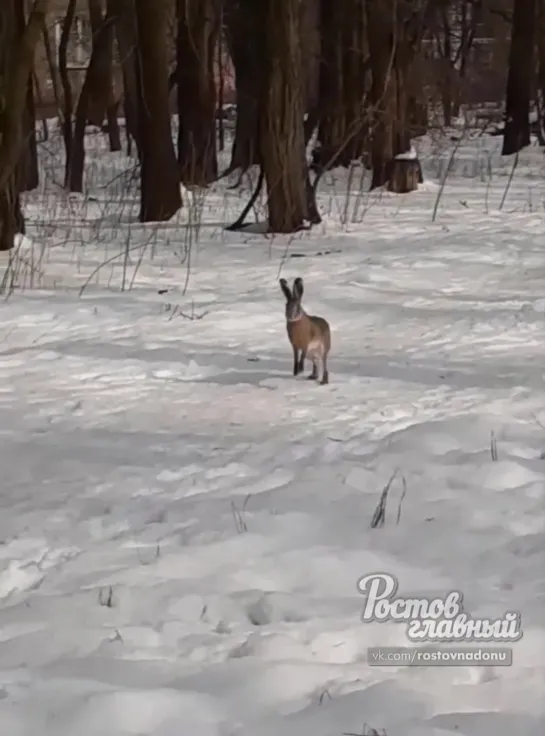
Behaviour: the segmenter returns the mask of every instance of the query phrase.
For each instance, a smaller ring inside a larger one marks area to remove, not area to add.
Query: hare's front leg
[[[298,373],[300,373],[304,372],[304,364],[306,357],[306,351],[307,350],[303,349],[299,358],[298,365]]]
[[[299,368],[298,352],[297,348],[293,347],[293,356],[294,360],[293,365],[293,375],[296,376],[298,375],[300,369]]]

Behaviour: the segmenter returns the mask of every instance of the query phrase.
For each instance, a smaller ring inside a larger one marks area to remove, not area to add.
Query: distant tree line
[[[464,90],[472,84],[472,53],[488,22],[506,45],[504,154],[514,153],[530,143],[530,110],[538,110],[537,132],[543,142],[545,87],[545,0],[84,0],[92,32],[92,48],[82,87],[75,96],[67,69],[67,48],[79,0],[64,0],[62,28],[58,49],[51,49],[47,23],[53,0],[2,0],[0,7],[0,250],[12,249],[16,233],[25,231],[19,195],[38,186],[34,69],[36,46],[42,41],[59,78],[58,105],[66,156],[64,186],[72,192],[84,191],[85,129],[90,120],[105,122],[111,151],[122,147],[113,79],[114,57],[119,59],[123,85],[122,105],[129,153],[138,158],[140,175],[140,221],[168,221],[183,205],[180,184],[203,188],[224,175],[260,167],[259,185],[266,188],[270,231],[290,233],[320,221],[315,194],[320,176],[329,169],[359,160],[371,170],[371,188],[386,186],[392,192],[404,193],[416,189],[422,174],[411,141],[429,129],[432,102],[440,107],[444,124],[449,126],[464,103]],[[218,47],[227,49],[236,73],[237,116],[230,165],[224,173],[218,169]],[[170,95],[176,88],[178,131],[174,144]],[[432,82],[430,70],[439,70]]]

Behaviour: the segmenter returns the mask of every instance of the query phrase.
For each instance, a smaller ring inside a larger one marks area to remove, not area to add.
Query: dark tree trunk
[[[396,3],[385,0],[379,4],[367,3],[368,37],[372,75],[371,99],[375,112],[374,117],[371,150],[372,176],[371,189],[387,185],[390,191],[402,193],[414,190],[418,181],[422,179],[420,164],[416,158],[411,159],[410,98],[411,67],[414,61],[423,28],[411,26],[411,18],[402,16]]]
[[[100,29],[102,25],[103,19],[103,0],[87,0],[88,5],[89,17],[92,35],[94,41],[94,36]]]
[[[223,27],[224,23],[223,14],[223,0],[220,0],[221,5],[220,10],[220,28],[218,37],[217,52],[218,83],[217,104],[217,109],[219,113],[218,118],[218,148],[223,153],[225,146],[225,130],[224,111],[225,93],[224,42],[224,34]]]
[[[250,67],[245,74],[237,75],[237,109],[235,127],[235,132],[229,167],[230,173],[239,169],[242,174],[254,165],[258,164],[258,113],[259,103],[254,94],[259,94],[253,90],[254,84],[252,67]]]
[[[529,117],[533,76],[534,46],[534,35],[536,23],[536,0],[514,0],[514,4],[506,95],[506,118],[502,151],[502,155],[510,155],[516,153],[526,146],[530,144],[530,124]]]
[[[205,186],[216,179],[218,173],[216,147],[216,90],[214,72],[214,63],[219,31],[220,10],[218,0],[177,0],[177,86],[179,123],[178,136],[178,160],[182,182],[187,185]]]
[[[357,160],[363,156],[367,147],[367,123],[368,113],[366,97],[369,85],[368,80],[369,65],[367,59],[366,23],[365,14],[365,0],[350,0],[350,6],[352,22],[348,21],[345,25],[344,57],[345,99],[348,138],[346,146],[345,162]]]
[[[443,122],[446,127],[450,127],[452,123],[454,99],[454,72],[452,56],[452,32],[450,18],[452,9],[450,4],[444,3],[439,7],[440,23],[440,33],[437,41],[441,61],[440,66],[441,73],[440,82],[440,88],[443,111]]]
[[[122,150],[118,116],[118,102],[115,100],[112,86],[112,93],[106,113],[107,118],[106,127],[108,135],[110,150],[112,152],[116,152]]]
[[[62,121],[62,116],[63,106],[61,100],[61,95],[59,87],[59,73],[58,64],[55,59],[51,44],[49,29],[45,23],[42,29],[42,39],[52,86],[53,95],[57,114]]]
[[[413,93],[408,96],[408,109],[407,113],[409,126],[411,133],[411,135],[416,137],[424,135],[429,130],[428,107],[427,100],[420,97]]]
[[[318,110],[321,49],[321,29],[320,25],[321,13],[321,0],[304,0],[301,4],[301,25],[305,99],[305,110],[307,114],[306,123],[311,124],[310,117],[314,118],[313,126],[309,132],[307,124],[306,138],[307,144],[314,133],[319,119],[317,115]]]
[[[474,43],[477,25],[482,13],[483,0],[458,0],[455,4],[442,2],[437,5],[437,31],[435,35],[435,43],[439,64],[440,79],[438,84],[443,110],[444,125],[451,126],[453,117],[458,116],[462,97],[462,83],[466,75],[469,53]]]
[[[93,71],[88,83],[86,110],[86,123],[99,127],[103,124],[106,114],[106,110],[108,103],[108,88],[111,83],[111,70],[108,66],[108,53],[107,44],[102,40],[100,54],[97,53],[96,44],[98,37],[103,34],[103,15],[102,0],[87,0],[88,6],[92,40],[91,61],[94,57]],[[89,76],[89,68],[88,66],[85,82]]]
[[[371,151],[372,178],[371,189],[383,186],[389,181],[394,156],[393,141],[393,122],[396,113],[395,76],[393,72],[394,53],[393,46],[394,31],[391,13],[387,8],[383,9],[369,3],[367,7],[368,31],[368,39],[372,72],[371,99],[374,109]]]
[[[28,79],[26,101],[23,116],[23,145],[18,163],[17,178],[17,185],[19,192],[30,191],[38,187],[39,181],[37,154],[35,104],[34,100],[33,77],[31,73]],[[17,36],[22,37],[26,25],[25,10],[22,3],[15,3],[16,12]]]
[[[455,100],[456,90],[455,92],[454,71],[448,59],[445,59],[443,65],[443,72],[441,76],[441,93],[443,112],[443,122],[446,127],[451,127],[454,113]]]
[[[172,137],[168,77],[168,51],[166,41],[170,0],[135,0],[138,48],[137,59],[137,81],[139,124],[139,138],[142,148],[141,171],[141,197],[140,222],[169,220],[180,208],[182,203],[177,162]]]
[[[136,29],[134,0],[108,0],[108,13],[116,18],[116,36],[120,59],[123,82],[123,104],[125,117],[126,131],[129,143],[131,139],[135,142],[139,159],[141,159],[141,146],[139,137],[138,114],[138,96],[136,71],[137,67],[135,50],[136,46]]]
[[[121,150],[119,130],[117,118],[117,106],[113,84],[113,64],[114,26],[112,22],[104,29],[105,16],[103,12],[103,0],[89,0],[89,11],[92,33],[92,55],[96,56],[93,73],[90,83],[88,106],[88,121],[98,126],[102,126],[106,116],[107,120],[107,129],[111,152]],[[95,51],[95,47],[100,37],[100,48]],[[111,13],[108,17],[115,18]],[[102,38],[105,33],[107,38]]]
[[[340,150],[346,140],[346,121],[343,56],[345,18],[347,7],[347,0],[339,0],[335,3],[328,0],[321,0],[320,12],[321,52],[319,80],[319,105],[318,146],[314,154],[314,163],[321,168],[326,167],[337,157],[336,163],[340,165],[345,164],[345,158],[340,156]]]
[[[365,28],[364,0],[321,0],[320,26],[321,32],[321,58],[319,79],[318,146],[314,153],[314,163],[319,169],[337,165],[348,166],[353,160],[361,157],[364,152],[365,134],[364,110],[366,79]]]
[[[20,205],[19,190],[21,167],[21,153],[25,151],[24,131],[25,117],[25,109],[28,105],[28,89],[32,73],[35,49],[38,42],[45,19],[48,5],[47,0],[34,0],[26,25],[19,12],[17,0],[8,0],[0,4],[0,97],[0,250],[10,250],[14,245],[14,237],[17,232],[24,232],[24,221]]]
[[[455,98],[453,106],[453,115],[458,116],[460,112],[460,106],[463,101],[463,86],[467,75],[469,56],[470,52],[474,45],[478,25],[482,17],[483,11],[483,4],[482,0],[464,0],[462,8],[461,29],[461,40],[459,46],[457,62],[459,60],[459,78],[458,93]]]
[[[24,142],[18,169],[18,188],[20,192],[32,191],[38,187],[39,183],[39,178],[36,133],[36,120],[34,94],[33,78],[30,74],[27,88],[26,103],[23,118],[23,136]]]
[[[108,30],[108,43],[106,44],[105,59],[105,67],[107,71],[105,78],[105,84],[107,85],[106,104],[106,131],[108,136],[110,151],[115,152],[120,151],[122,147],[121,144],[120,131],[118,117],[118,101],[114,87],[114,79],[113,75],[114,61],[115,35],[115,22]],[[109,15],[107,9],[106,18]]]
[[[67,68],[67,51],[70,33],[75,18],[76,4],[76,0],[69,0],[62,27],[58,53],[59,69],[59,74],[63,91],[62,130],[65,148],[65,169],[64,186],[68,188],[70,177],[71,163],[73,143],[73,95]]]
[[[10,250],[14,247],[16,234],[25,234],[25,226],[19,194],[17,190],[15,177],[12,177],[0,193],[0,252]]]
[[[235,71],[236,83],[237,114],[234,140],[228,173],[239,170],[243,173],[253,166],[259,164],[258,115],[261,81],[263,77],[263,44],[265,43],[264,8],[253,0],[226,0],[225,5],[226,40]]]
[[[281,233],[294,232],[319,219],[310,182],[305,149],[303,72],[300,24],[301,19],[300,0],[268,0],[265,28],[266,39],[265,50],[267,60],[266,71],[262,86],[263,96],[260,111],[260,155],[267,187],[269,226],[270,231]]]
[[[539,104],[539,118],[538,123],[540,134],[540,141],[541,145],[545,145],[545,0],[539,0],[538,5],[538,26],[537,43],[538,65],[538,88],[537,97]]]
[[[85,132],[91,104],[96,90],[102,84],[108,81],[108,75],[104,75],[103,64],[108,45],[111,45],[112,32],[115,19],[107,16],[102,22],[93,39],[92,53],[80,94],[76,111],[71,153],[68,187],[71,192],[83,192],[83,178],[85,159]]]
[[[32,103],[34,110],[34,118],[36,123],[36,108],[35,97],[36,99],[40,110],[44,110],[44,100],[41,92],[40,81],[34,69],[32,75],[32,81],[33,85],[32,90],[33,94],[32,99]],[[42,142],[47,142],[49,139],[49,131],[47,119],[46,117],[42,117],[41,121],[42,137]],[[36,159],[36,167],[38,163]],[[36,152],[36,157],[37,159],[37,150]]]

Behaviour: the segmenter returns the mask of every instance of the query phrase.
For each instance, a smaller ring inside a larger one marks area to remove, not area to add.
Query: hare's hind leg
[[[327,385],[329,382],[329,375],[327,365],[327,355],[324,355],[322,362],[323,371],[322,376],[321,385]]]
[[[318,377],[318,362],[322,356],[322,346],[319,340],[315,338],[308,343],[306,353],[308,357],[312,362],[312,373],[308,377],[309,380],[316,380]]]

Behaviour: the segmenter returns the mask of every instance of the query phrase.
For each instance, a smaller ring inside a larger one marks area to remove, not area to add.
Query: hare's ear
[[[279,281],[282,290],[287,300],[290,300],[292,297],[292,295],[286,279],[282,278]]]
[[[295,298],[299,300],[302,298],[304,289],[303,283],[303,279],[301,277],[297,277],[294,281],[293,288],[293,294]]]

